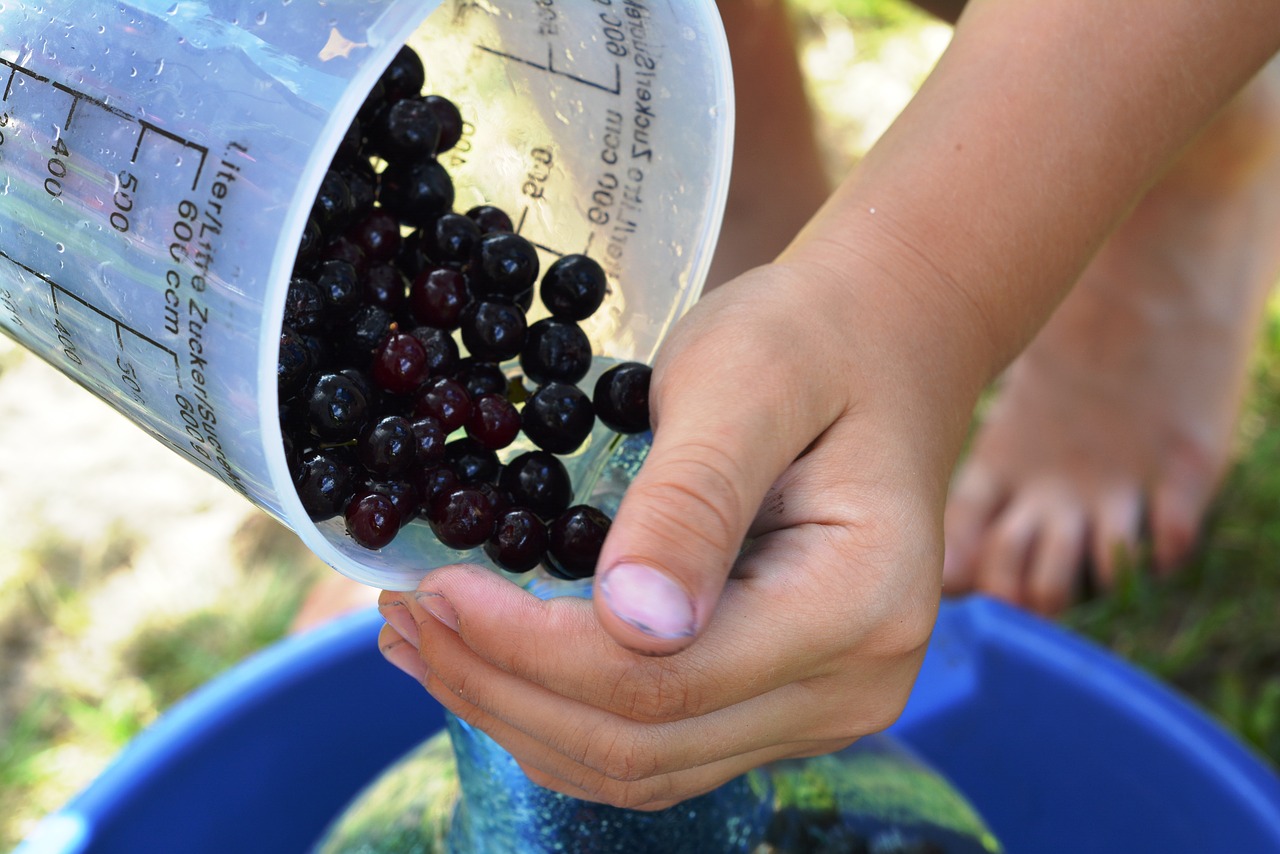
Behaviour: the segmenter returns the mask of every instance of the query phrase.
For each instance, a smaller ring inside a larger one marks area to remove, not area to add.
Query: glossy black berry
[[[452,335],[444,329],[431,326],[417,326],[409,333],[421,343],[426,353],[426,363],[431,376],[452,375],[457,368],[460,360],[459,348]]]
[[[496,394],[508,396],[509,382],[498,363],[469,358],[459,361],[453,375],[455,380],[462,385],[473,399],[485,394]]]
[[[440,134],[437,151],[442,152],[448,151],[455,147],[460,139],[463,131],[463,118],[457,106],[450,100],[440,95],[430,94],[425,97],[426,102],[432,107],[440,124]]]
[[[444,167],[434,160],[420,160],[393,163],[380,175],[379,190],[379,202],[404,224],[421,228],[452,208],[454,197],[454,187],[451,179]]]
[[[434,156],[440,139],[441,127],[435,109],[421,97],[404,97],[394,102],[377,116],[375,132],[376,136],[375,147],[386,158],[394,162],[399,159],[416,160]]]
[[[278,394],[281,399],[287,399],[298,391],[312,371],[313,363],[311,353],[302,335],[290,327],[284,326],[280,332],[277,366],[277,378]]]
[[[553,318],[542,319],[529,327],[520,356],[520,365],[525,375],[536,384],[542,385],[554,381],[574,384],[585,377],[591,365],[592,349],[590,341],[585,333],[575,322]]]
[[[462,550],[478,547],[485,543],[493,534],[496,520],[489,498],[480,490],[474,487],[463,486],[434,501],[428,517],[433,531],[442,544],[450,548]]]
[[[448,435],[438,419],[429,416],[425,416],[411,420],[411,427],[416,445],[415,464],[420,467],[436,466],[443,462]]]
[[[324,241],[323,230],[318,220],[313,216],[308,218],[304,229],[295,260],[295,270],[305,271],[319,259],[319,253]]]
[[[294,471],[294,485],[299,498],[310,519],[318,522],[340,515],[358,484],[355,466],[345,448],[300,452]]]
[[[399,515],[391,498],[363,487],[350,500],[343,511],[348,535],[359,544],[369,549],[380,549],[392,542],[401,525]]]
[[[423,62],[415,50],[407,46],[402,46],[379,78],[379,83],[382,88],[382,97],[392,101],[420,93],[425,83],[425,71]]]
[[[356,310],[349,324],[339,329],[335,336],[335,345],[342,359],[346,359],[356,367],[364,369],[370,366],[374,351],[390,331],[395,319],[393,314],[375,305],[364,304]]]
[[[549,545],[547,559],[548,571],[554,576],[565,579],[581,579],[593,576],[605,537],[611,524],[610,518],[598,509],[587,505],[578,505],[568,509],[557,517],[549,527]]]
[[[335,261],[341,261],[350,264],[357,276],[361,276],[368,267],[368,260],[362,248],[354,239],[345,234],[340,234],[326,241],[320,252],[320,262]]]
[[[422,230],[423,247],[429,258],[439,264],[459,266],[466,263],[471,259],[482,236],[479,226],[472,219],[457,213],[451,212],[443,215],[432,225]]]
[[[356,439],[367,425],[368,405],[365,396],[351,379],[336,373],[319,374],[308,382],[302,393],[306,422],[312,432],[324,442],[339,443]]]
[[[472,356],[480,360],[500,362],[518,356],[525,342],[527,330],[525,313],[518,306],[503,302],[485,300],[472,303],[463,311],[461,319],[461,335],[463,344]]]
[[[398,313],[405,305],[408,288],[408,282],[398,266],[394,262],[371,265],[366,271],[362,279],[364,301],[368,304],[375,305],[393,314]]]
[[[541,449],[557,454],[569,454],[577,450],[589,435],[594,425],[595,416],[590,398],[574,385],[553,382],[538,388],[528,399],[522,412],[522,428],[530,440]]]
[[[368,214],[374,207],[377,197],[378,180],[376,171],[368,160],[358,160],[343,165],[339,171],[346,182],[351,193],[354,217],[361,217]]]
[[[499,207],[492,205],[480,205],[469,209],[466,215],[477,223],[484,234],[514,231],[514,225],[509,215]]]
[[[511,507],[498,515],[493,534],[484,547],[485,554],[497,565],[508,572],[521,573],[532,570],[544,559],[549,543],[549,535],[545,525],[531,509],[522,507]]]
[[[536,248],[527,239],[510,232],[484,234],[476,245],[472,260],[472,271],[475,278],[473,286],[478,296],[491,298],[500,297],[514,300],[534,287],[540,270],[540,263]]]
[[[528,507],[543,519],[552,519],[569,507],[573,497],[571,478],[568,471],[558,457],[551,453],[543,451],[531,451],[519,455],[508,462],[503,468],[499,477],[499,485],[510,494],[514,503]]]
[[[387,415],[370,425],[361,435],[356,445],[357,457],[366,470],[382,479],[393,479],[407,475],[412,468],[416,458],[417,439],[409,419],[398,415]]]
[[[367,478],[363,484],[364,489],[386,496],[391,500],[399,518],[400,527],[407,525],[419,516],[420,500],[420,495],[413,483],[407,480],[385,480],[374,478]]]
[[[335,169],[329,169],[323,178],[312,208],[311,215],[320,225],[322,230],[330,232],[338,230],[345,226],[354,209],[354,203],[349,186],[339,171]]]
[[[514,441],[521,429],[521,417],[514,405],[502,394],[485,394],[473,399],[471,415],[466,424],[467,435],[489,450],[498,450],[506,447]]]
[[[425,268],[413,281],[409,293],[409,307],[414,318],[421,324],[448,330],[456,329],[460,325],[462,313],[471,298],[464,275],[457,270],[435,266]]]
[[[652,370],[649,366],[634,361],[617,365],[601,374],[594,387],[593,403],[597,417],[609,428],[619,433],[628,434],[644,432],[650,428],[649,392]]]
[[[462,438],[448,443],[445,448],[445,461],[455,471],[462,482],[468,484],[475,484],[484,482],[495,483],[501,470],[501,465],[497,454],[471,438]]]
[[[355,265],[343,260],[332,259],[323,261],[314,272],[314,280],[325,306],[326,313],[331,325],[344,321],[351,316],[362,301],[362,290]]]
[[[413,418],[419,418],[429,416],[437,419],[446,431],[450,433],[464,426],[470,416],[471,410],[471,399],[463,387],[455,381],[447,377],[437,377],[427,381],[417,394],[412,410]]]
[[[374,351],[371,372],[371,376],[376,386],[394,394],[407,395],[417,390],[429,377],[426,347],[410,333],[394,332],[385,337]]]
[[[553,316],[571,321],[581,321],[591,316],[601,306],[607,291],[607,277],[602,267],[590,257],[580,254],[570,254],[560,258],[547,269],[540,286],[539,293],[543,303]]]
[[[284,315],[284,324],[303,334],[313,334],[322,331],[326,320],[326,306],[318,285],[309,278],[296,276],[291,279],[285,298]]]
[[[415,487],[419,495],[419,511],[422,516],[429,519],[434,518],[432,510],[440,499],[463,485],[455,472],[447,465],[442,464],[418,469],[410,476],[410,481]]]
[[[396,217],[380,209],[373,209],[351,228],[347,235],[352,240],[361,248],[369,264],[381,263],[393,260],[399,252],[401,240],[400,226]]]

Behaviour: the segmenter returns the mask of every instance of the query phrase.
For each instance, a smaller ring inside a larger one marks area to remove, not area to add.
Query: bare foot
[[[1280,75],[1275,62],[1216,121],[1121,226],[1038,337],[1010,368],[969,456],[958,471],[947,506],[945,588],[948,595],[976,589],[1050,615],[1071,603],[1089,567],[1103,589],[1114,581],[1119,565],[1135,556],[1141,532],[1148,532],[1155,571],[1167,574],[1187,557],[1229,458],[1255,336],[1267,294],[1280,268]]]

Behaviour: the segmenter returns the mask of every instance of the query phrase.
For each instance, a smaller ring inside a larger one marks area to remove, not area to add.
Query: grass
[[[23,547],[0,555],[0,850],[10,850],[40,816],[56,808],[95,776],[118,750],[180,697],[284,634],[306,589],[325,570],[289,535],[264,516],[251,516],[235,534],[236,547],[225,578],[196,580],[206,595],[179,608],[170,597],[141,595],[158,578],[140,566],[146,540],[138,530],[116,526],[89,543],[65,535],[55,525],[37,533]],[[1208,520],[1202,548],[1185,572],[1166,583],[1155,583],[1139,568],[1126,575],[1116,591],[1073,608],[1063,621],[1185,693],[1273,761],[1280,761],[1280,633],[1274,628],[1280,607],[1280,308],[1272,304],[1256,361],[1253,390],[1241,430],[1243,452]],[[847,167],[930,69],[941,36],[931,20],[896,0],[796,0],[806,44],[806,64],[827,126],[834,170]],[[0,348],[0,380],[30,357]],[[856,99],[875,89],[883,98],[870,105]],[[851,71],[858,71],[859,87],[847,85]],[[137,609],[120,612],[121,600]]]

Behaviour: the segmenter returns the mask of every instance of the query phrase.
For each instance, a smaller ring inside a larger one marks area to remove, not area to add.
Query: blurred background
[[[38,359],[0,336],[0,850],[9,850],[44,816],[93,779],[125,743],[183,695],[288,631],[309,588],[332,573],[276,522],[158,443]],[[1192,697],[1274,762],[1280,759],[1280,413],[1280,303],[1273,302],[1255,362],[1253,391],[1240,429],[1240,457],[1209,520],[1204,543],[1192,566],[1170,583],[1152,585],[1137,566],[1112,594],[1078,605],[1063,620]],[[793,0],[812,94],[819,109],[827,163],[833,175],[843,174],[893,120],[946,47],[951,31],[899,0]]]

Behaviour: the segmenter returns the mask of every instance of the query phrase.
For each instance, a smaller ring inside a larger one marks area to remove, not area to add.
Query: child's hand
[[[825,270],[776,266],[759,269],[709,294],[679,325],[656,364],[652,395],[656,439],[649,457],[624,499],[601,556],[593,601],[562,599],[544,602],[480,568],[459,566],[432,572],[412,593],[383,593],[383,613],[421,650],[419,655],[390,628],[381,637],[386,656],[420,680],[445,707],[496,738],[536,782],[577,797],[635,808],[660,808],[703,792],[769,760],[830,752],[891,723],[904,707],[940,601],[941,509],[959,418],[938,426],[902,366],[917,361],[899,354],[918,345],[901,337],[885,345],[874,317],[858,316],[859,300],[837,291],[839,279]]]

